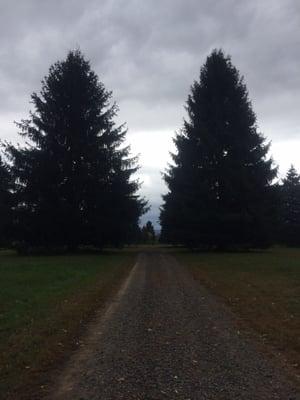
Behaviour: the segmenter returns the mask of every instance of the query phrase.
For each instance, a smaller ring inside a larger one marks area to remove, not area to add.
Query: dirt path
[[[169,255],[154,253],[143,253],[138,262],[113,303],[92,327],[83,347],[74,355],[59,381],[51,400],[141,399],[145,400],[172,399],[192,400],[197,399],[253,400],[257,399],[268,400],[277,399],[288,400],[300,398],[299,392],[288,383],[282,372],[277,370],[247,341],[235,330],[231,313],[193,279],[190,274]]]

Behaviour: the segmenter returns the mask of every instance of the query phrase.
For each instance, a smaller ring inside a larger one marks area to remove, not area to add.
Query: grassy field
[[[0,399],[23,398],[24,388],[32,387],[33,394],[38,385],[41,390],[47,390],[47,372],[54,365],[62,361],[68,352],[77,345],[78,335],[84,324],[105,299],[118,285],[121,280],[126,274],[134,261],[134,253],[119,252],[98,255],[50,256],[20,257],[10,252],[0,251]],[[32,398],[26,389],[25,398]]]
[[[11,252],[0,251],[0,399],[38,399],[34,393],[47,391],[51,369],[59,364],[78,344],[78,340],[87,322],[110,294],[116,289],[132,265],[137,251],[155,250],[152,246],[148,248],[138,248],[128,251],[70,256],[48,256],[20,257]],[[158,251],[170,251],[184,264],[188,266],[195,277],[225,301],[238,316],[239,329],[253,333],[276,354],[280,353],[295,373],[299,375],[300,353],[300,249],[273,249],[265,252],[241,253],[192,253],[156,247]]]
[[[242,327],[246,330],[250,328],[251,332],[256,334],[261,341],[273,349],[273,354],[281,355],[296,375],[300,376],[300,249],[273,249],[265,252],[241,253],[226,253],[221,254],[215,253],[193,253],[183,252],[176,255],[180,262],[189,266],[196,279],[198,279],[213,292],[222,297],[238,316]]]

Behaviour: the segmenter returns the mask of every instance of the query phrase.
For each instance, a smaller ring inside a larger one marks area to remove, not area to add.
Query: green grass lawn
[[[244,253],[198,253],[178,252],[176,255],[180,262],[190,267],[193,274],[198,279],[213,292],[222,297],[225,301],[240,318],[241,323],[245,329],[249,328],[264,342],[270,344],[277,354],[281,353],[296,374],[299,375],[300,355],[300,249],[281,249],[277,248],[262,252]]]
[[[34,385],[46,386],[47,370],[56,363],[60,362],[67,352],[76,346],[78,334],[83,324],[92,315],[94,310],[100,307],[104,300],[117,286],[134,262],[135,253],[121,252],[104,254],[66,256],[48,256],[20,257],[11,252],[0,251],[0,399],[9,398],[8,391],[12,398],[27,398],[22,387],[28,387],[30,383]]]

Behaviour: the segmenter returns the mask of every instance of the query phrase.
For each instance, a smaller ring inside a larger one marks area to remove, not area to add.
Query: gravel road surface
[[[246,339],[241,336],[235,327],[232,314],[223,304],[192,278],[188,271],[171,256],[166,254],[152,252],[140,254],[137,263],[115,299],[91,326],[83,345],[74,355],[58,380],[57,386],[51,396],[51,400],[83,400],[140,399],[147,400],[170,399],[194,400],[206,399],[217,400],[221,399],[232,400],[270,400],[274,399],[293,400],[300,398],[299,393],[287,379],[283,371],[277,369]]]

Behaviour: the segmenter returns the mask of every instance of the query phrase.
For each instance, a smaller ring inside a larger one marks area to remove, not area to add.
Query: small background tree
[[[10,241],[11,237],[12,212],[12,191],[11,193],[12,186],[12,182],[8,167],[4,163],[2,159],[0,153],[0,247],[8,245]]]
[[[151,221],[147,221],[147,222],[141,229],[141,239],[142,243],[149,243],[154,244],[156,240],[155,230]]]
[[[286,176],[282,183],[281,190],[281,232],[280,230],[281,241],[285,244],[291,246],[300,246],[300,176],[297,172],[293,165],[292,165],[288,171]]]

